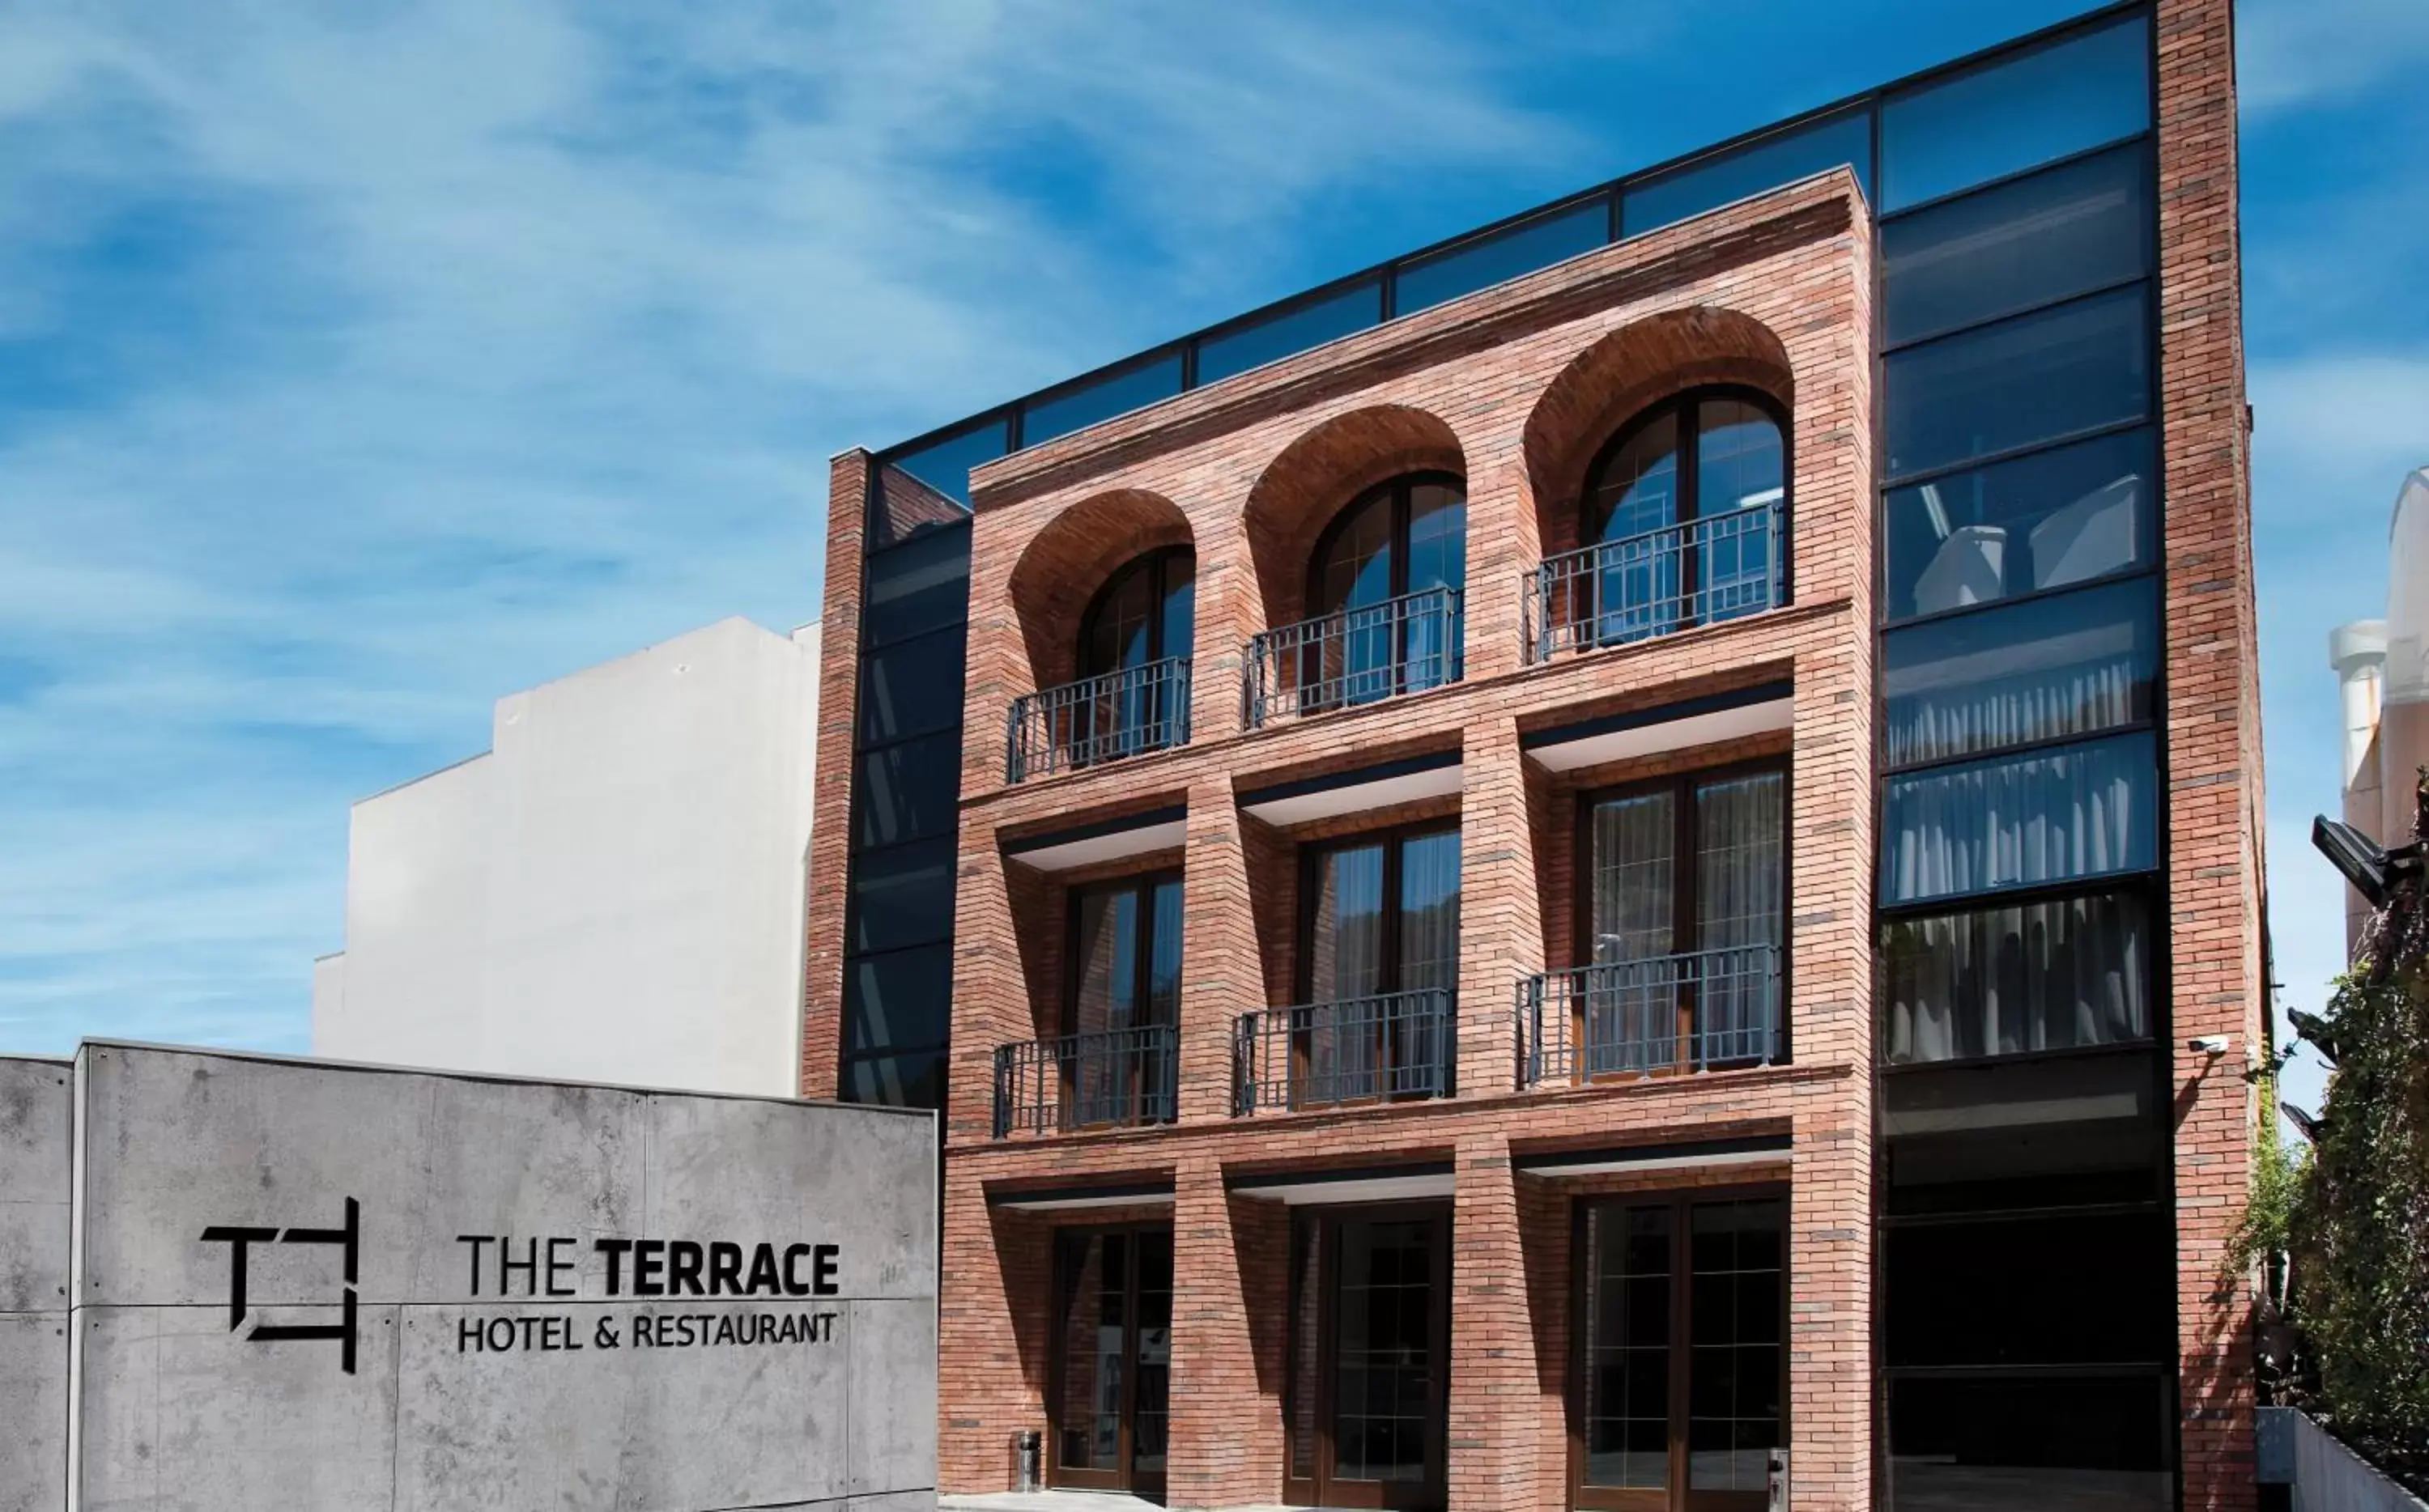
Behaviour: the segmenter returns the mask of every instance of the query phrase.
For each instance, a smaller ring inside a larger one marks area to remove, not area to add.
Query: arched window
[[[1460,676],[1461,604],[1464,574],[1465,498],[1463,481],[1447,473],[1422,473],[1392,480],[1363,494],[1341,512],[1320,537],[1311,562],[1308,603],[1314,614],[1300,649],[1301,706],[1310,709],[1362,702],[1453,682]]]
[[[1589,468],[1580,505],[1587,581],[1579,583],[1593,627],[1579,637],[1590,644],[1611,644],[1760,611],[1780,601],[1787,474],[1784,416],[1771,398],[1750,388],[1708,388],[1676,396],[1633,418]]]
[[[1080,765],[1180,744],[1188,738],[1189,671],[1194,632],[1195,550],[1179,545],[1149,552],[1126,565],[1097,595],[1082,618],[1077,657],[1082,680],[1069,712],[1066,741],[1070,764]]]

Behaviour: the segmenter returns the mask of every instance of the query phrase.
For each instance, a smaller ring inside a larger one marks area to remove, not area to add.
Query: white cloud
[[[493,697],[739,610],[779,628],[815,615],[826,457],[847,444],[882,444],[1265,296],[1277,225],[1375,172],[1578,159],[1588,146],[1505,87],[1499,43],[1448,36],[1408,12],[1307,17],[1282,4],[1145,11],[1066,0],[826,8],[514,0],[124,6],[24,0],[0,14],[0,1049],[61,1049],[84,1031],[297,1047],[311,954],[339,945],[346,801],[479,748]]]

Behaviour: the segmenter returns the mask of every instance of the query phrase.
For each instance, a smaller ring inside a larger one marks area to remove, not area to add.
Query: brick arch
[[[1147,552],[1169,546],[1195,546],[1193,530],[1179,505],[1160,494],[1139,489],[1119,489],[1085,498],[1062,511],[1033,536],[1011,573],[1008,595],[1017,618],[1037,689],[1067,683],[1077,676],[1080,623],[1096,593],[1123,567]]]
[[[1442,471],[1466,477],[1465,455],[1449,425],[1430,413],[1404,405],[1377,405],[1333,417],[1295,439],[1268,465],[1248,497],[1244,522],[1267,627],[1282,625],[1303,618],[1309,558],[1320,534],[1343,507],[1373,485],[1413,471]]]
[[[1539,396],[1523,431],[1523,456],[1542,551],[1547,557],[1578,545],[1578,505],[1587,469],[1603,446],[1638,413],[1671,395],[1709,385],[1741,385],[1769,395],[1793,416],[1793,372],[1785,345],[1769,326],[1740,312],[1708,304],[1647,317],[1604,336],[1571,360]]]

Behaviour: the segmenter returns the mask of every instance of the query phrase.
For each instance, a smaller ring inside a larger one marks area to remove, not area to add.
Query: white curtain
[[[1887,1015],[1883,1027],[1883,1054],[1893,1064],[2120,1044],[2146,1038],[2150,1034],[2148,916],[2143,901],[2134,895],[2101,895],[1895,922],[1886,931]]]
[[[2150,735],[2137,734],[1997,761],[1931,771],[1892,780],[1888,788],[1880,873],[1883,900],[1892,904],[2146,869],[2156,864],[2155,752]]]

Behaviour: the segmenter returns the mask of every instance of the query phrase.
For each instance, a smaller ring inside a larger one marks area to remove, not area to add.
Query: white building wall
[[[356,804],[352,816],[344,952],[315,966],[313,1053],[396,1064],[789,1096],[797,1083],[803,888],[810,816],[818,664],[815,626],[789,641],[737,617],[497,702],[490,752]]]

